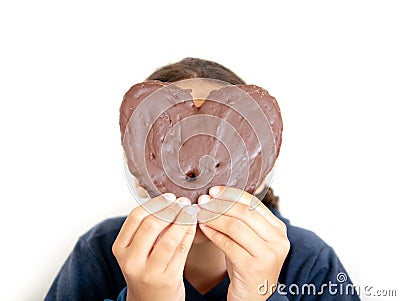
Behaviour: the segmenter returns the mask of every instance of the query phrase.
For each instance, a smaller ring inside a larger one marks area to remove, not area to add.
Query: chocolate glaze
[[[279,153],[282,131],[282,121],[279,107],[275,99],[265,89],[252,85],[228,85],[210,92],[206,100],[200,108],[195,106],[189,89],[182,89],[172,84],[155,81],[149,81],[135,85],[125,94],[120,111],[120,125],[122,137],[122,144],[127,157],[129,170],[152,197],[167,192],[173,192],[177,197],[186,196],[195,204],[199,195],[208,193],[209,186],[224,185],[236,187],[252,193],[272,168]]]

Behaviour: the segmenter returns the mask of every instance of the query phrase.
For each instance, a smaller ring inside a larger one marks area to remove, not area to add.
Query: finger
[[[158,218],[167,222],[174,222],[180,210],[183,206],[191,205],[191,201],[187,198],[185,197],[181,197],[177,199],[176,198],[175,204],[179,206],[171,207],[170,211],[167,208],[163,210],[156,212],[154,215]]]
[[[269,221],[272,225],[278,226],[281,221],[265,206],[263,204],[258,198],[250,194],[243,190],[231,187],[223,186],[215,186],[210,188],[209,193],[211,197],[230,201],[240,203],[247,205],[252,209],[255,209]]]
[[[203,224],[198,224],[203,233],[222,251],[233,264],[237,266],[249,259],[250,254],[237,243],[230,238],[226,235],[214,229]]]
[[[192,225],[187,225],[187,230],[182,240],[178,246],[174,254],[174,255],[170,261],[167,268],[167,271],[171,271],[171,273],[176,273],[176,271],[183,273],[184,268],[187,258],[189,252],[193,242],[195,236],[196,230],[196,224],[190,224]]]
[[[155,245],[149,257],[148,263],[149,269],[158,269],[160,273],[165,271],[174,257],[180,257],[176,259],[175,268],[179,268],[179,262],[182,262],[182,256],[183,258],[182,272],[186,259],[187,253],[190,249],[191,243],[190,239],[194,238],[195,226],[196,224],[198,208],[195,208],[190,205],[182,208],[175,221],[162,235]]]
[[[286,226],[279,219],[279,223],[276,226],[272,224],[262,215],[258,211],[250,209],[249,206],[239,203],[234,203],[230,201],[218,199],[212,199],[205,197],[199,198],[199,206],[201,209],[198,216],[199,223],[200,222],[206,223],[215,219],[219,219],[223,216],[227,216],[238,219],[244,223],[261,238],[266,241],[272,242],[281,239],[282,236],[286,236]]]
[[[225,215],[222,215],[215,219],[207,222],[206,225],[219,232],[227,236],[242,247],[244,249],[251,255],[255,257],[259,256],[262,251],[261,245],[267,243],[258,235],[244,222],[237,218]],[[204,214],[205,210],[199,212],[199,219],[201,219],[201,215]]]
[[[170,220],[169,221],[174,223],[176,222],[175,218],[176,218],[175,212],[172,214],[168,213],[168,210],[166,213],[162,212],[155,216],[166,221]],[[187,198],[185,197],[181,197],[177,199],[176,199],[175,203],[181,208],[182,208],[185,206],[191,205],[191,201]],[[157,238],[156,243],[161,237],[167,229],[168,228],[164,228],[161,232]],[[169,215],[168,217],[167,219],[167,215]]]
[[[171,205],[171,202],[175,201],[176,198],[174,194],[170,193],[166,193],[150,200],[133,209],[126,219],[114,243],[114,248],[126,248],[131,244],[133,237],[142,221],[153,212],[157,212]]]
[[[181,207],[176,203],[174,203],[169,206],[158,212],[145,218],[140,225],[134,236],[131,244],[129,247],[130,254],[131,253],[138,258],[147,258],[155,243],[158,237],[164,229],[172,223],[181,210]],[[169,219],[160,218],[160,216],[168,216]]]

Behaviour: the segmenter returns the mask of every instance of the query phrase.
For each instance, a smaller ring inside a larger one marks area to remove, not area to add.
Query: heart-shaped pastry
[[[205,100],[199,107],[196,103],[191,89],[181,88],[191,86],[187,79],[184,84],[149,81],[137,84],[130,88],[124,97],[120,111],[120,123],[122,142],[130,172],[138,179],[140,185],[146,189],[151,197],[168,192],[174,193],[177,197],[186,196],[195,204],[200,194],[207,194],[209,188],[216,185],[231,186],[253,193],[272,168],[279,153],[282,134],[282,121],[279,107],[275,99],[264,89],[254,85],[233,85],[216,82],[216,90],[211,90]]]

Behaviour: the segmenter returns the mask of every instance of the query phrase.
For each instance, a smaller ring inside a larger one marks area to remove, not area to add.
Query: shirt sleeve
[[[327,246],[321,250],[311,271],[309,279],[310,279],[309,284],[315,284],[316,290],[316,296],[314,296],[313,287],[309,290],[305,288],[304,291],[307,293],[302,300],[318,300],[339,299],[342,301],[359,301],[360,299],[358,293],[355,288],[356,288],[351,281],[349,276],[333,249],[329,246]]]
[[[127,287],[125,287],[120,293],[116,301],[126,301],[127,289]],[[112,301],[114,300],[108,299],[103,300],[106,301]]]
[[[68,301],[99,300],[104,300],[105,297],[115,298],[110,293],[107,283],[111,283],[107,272],[105,269],[106,265],[96,255],[85,240],[81,238],[77,243],[52,284],[45,298],[45,301]]]
[[[322,300],[360,301],[359,292],[357,292],[356,288],[352,283],[347,273],[331,246],[325,245],[314,259],[314,261],[311,268],[305,276],[303,281],[297,282],[278,288],[278,289],[273,296],[279,295],[289,298],[285,300],[317,301]],[[278,300],[282,300],[272,298],[271,301]],[[302,270],[298,272],[302,275]]]
[[[278,293],[278,291],[276,291],[266,300],[269,301],[289,301],[288,297],[284,295]]]

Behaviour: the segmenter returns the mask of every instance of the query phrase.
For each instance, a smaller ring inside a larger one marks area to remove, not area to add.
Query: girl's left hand
[[[287,237],[285,224],[280,220],[254,196],[242,190],[229,187],[218,186],[210,188],[209,195],[202,195],[198,201],[200,209],[198,216],[199,225],[204,234],[220,249],[224,252],[230,281],[228,292],[228,301],[252,301],[269,299],[278,283],[278,279],[283,263],[290,249],[290,244]],[[268,284],[263,290],[267,291],[265,295],[259,295],[259,284]]]

